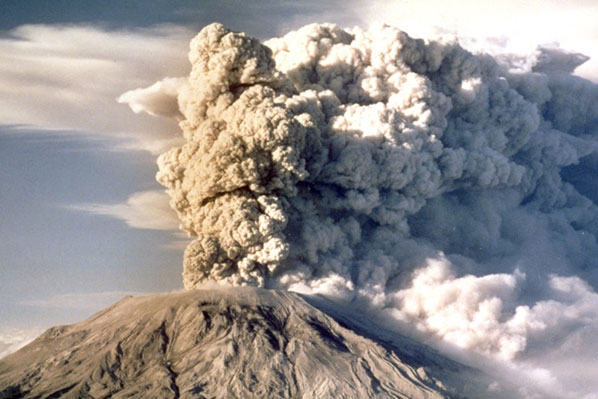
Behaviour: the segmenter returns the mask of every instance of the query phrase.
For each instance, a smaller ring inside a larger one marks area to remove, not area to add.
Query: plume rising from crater
[[[193,68],[187,80],[167,80],[178,84],[177,98],[185,144],[161,155],[157,179],[167,188],[183,229],[194,238],[184,255],[184,286],[190,290],[210,280],[229,285],[250,285],[360,299],[423,332],[434,334],[456,345],[509,360],[526,353],[533,359],[556,338],[563,342],[587,328],[596,330],[596,310],[586,304],[597,303],[598,191],[594,187],[598,121],[598,87],[570,73],[587,58],[558,50],[541,48],[524,63],[515,57],[469,53],[456,42],[418,40],[391,26],[346,30],[331,24],[311,25],[263,43],[214,23],[204,28],[192,41],[189,56]]]

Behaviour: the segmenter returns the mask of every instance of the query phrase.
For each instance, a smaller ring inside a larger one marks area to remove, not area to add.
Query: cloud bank
[[[215,23],[203,29],[190,44],[191,73],[176,91],[185,144],[160,155],[157,180],[166,186],[182,226],[195,239],[185,251],[184,284],[189,290],[209,281],[235,285],[257,285],[366,301],[370,306],[456,346],[534,370],[547,357],[556,358],[584,346],[598,354],[588,337],[598,332],[596,313],[598,210],[591,181],[597,176],[590,166],[598,146],[598,86],[571,74],[585,57],[544,47],[526,59],[509,55],[498,57],[467,52],[454,41],[419,41],[391,26],[346,30],[330,24],[310,25],[264,43]],[[121,96],[137,111],[174,114],[172,90],[162,83]],[[556,378],[550,389],[581,389]]]
[[[184,27],[165,26],[132,30],[106,30],[99,27],[84,26],[24,25],[8,32],[0,38],[0,97],[3,106],[0,110],[0,119],[3,124],[24,125],[33,129],[49,129],[76,132],[117,140],[119,144],[158,153],[167,149],[176,142],[176,125],[167,119],[133,116],[126,107],[113,101],[122,93],[123,89],[144,86],[167,74],[181,75],[188,72],[188,67],[184,60],[185,44],[193,34]]]

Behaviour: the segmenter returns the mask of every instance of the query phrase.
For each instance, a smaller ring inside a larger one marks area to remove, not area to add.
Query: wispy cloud
[[[128,226],[141,229],[162,230],[168,230],[177,231],[179,222],[175,212],[169,207],[169,196],[162,190],[147,191],[137,192],[131,195],[125,203],[109,204],[96,204],[98,203],[74,205],[69,207],[74,210],[82,211],[112,217],[124,221]]]
[[[128,141],[131,146],[157,152],[169,147],[176,138],[178,129],[174,121],[164,118],[152,118],[146,115],[133,115],[126,105],[118,104],[116,100],[123,92],[147,85],[166,76],[185,75],[188,69],[187,44],[194,32],[181,27],[165,26],[130,31],[124,30],[107,31],[97,27],[77,26],[26,25],[16,28],[0,39],[0,102],[4,105],[0,110],[0,119],[3,124],[24,125],[37,129],[60,129]]]

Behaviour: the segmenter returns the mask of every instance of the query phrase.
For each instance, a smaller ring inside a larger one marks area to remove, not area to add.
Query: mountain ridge
[[[80,323],[52,328],[21,350],[0,360],[0,398],[185,398],[410,398],[417,399],[464,398],[463,392],[484,390],[470,381],[479,380],[482,374],[471,368],[447,358],[421,344],[398,335],[394,343],[376,338],[374,333],[368,334],[348,317],[327,309],[325,313],[315,306],[325,308],[322,301],[287,292],[252,288],[233,288],[190,291],[141,297],[127,297]]]

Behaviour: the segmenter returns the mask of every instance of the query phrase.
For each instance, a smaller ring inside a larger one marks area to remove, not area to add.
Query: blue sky
[[[44,132],[10,132],[11,128],[3,128],[0,138],[2,200],[0,233],[3,238],[0,243],[2,281],[7,282],[0,294],[2,322],[15,326],[28,326],[40,322],[53,324],[67,322],[82,316],[86,309],[76,314],[50,306],[33,305],[27,302],[48,300],[58,295],[77,293],[124,291],[137,291],[146,292],[177,289],[180,284],[177,274],[180,255],[177,250],[164,248],[171,238],[169,232],[128,228],[126,224],[118,220],[71,209],[71,205],[94,202],[107,203],[125,200],[132,191],[158,187],[153,180],[153,157],[144,152],[114,152],[105,148],[106,144]],[[98,306],[91,302],[90,308]]]
[[[598,55],[595,43],[598,9],[594,1],[578,1],[574,7],[565,1],[521,1],[493,2],[391,1],[387,2],[331,1],[126,1],[29,1],[3,0],[0,6],[0,256],[0,329],[29,330],[78,321],[129,293],[166,292],[183,288],[180,276],[184,238],[177,232],[175,218],[165,210],[166,201],[151,205],[152,195],[162,188],[154,179],[156,154],[177,140],[178,128],[172,121],[132,113],[126,105],[115,101],[122,92],[146,86],[166,76],[184,76],[188,69],[186,54],[189,39],[206,24],[217,21],[260,38],[269,38],[310,22],[333,22],[346,26],[385,22],[397,25],[415,36],[445,33],[476,37],[478,45],[487,36],[491,43],[518,51],[530,50],[538,43],[556,43],[567,49]],[[579,73],[596,81],[598,69],[592,61]]]

